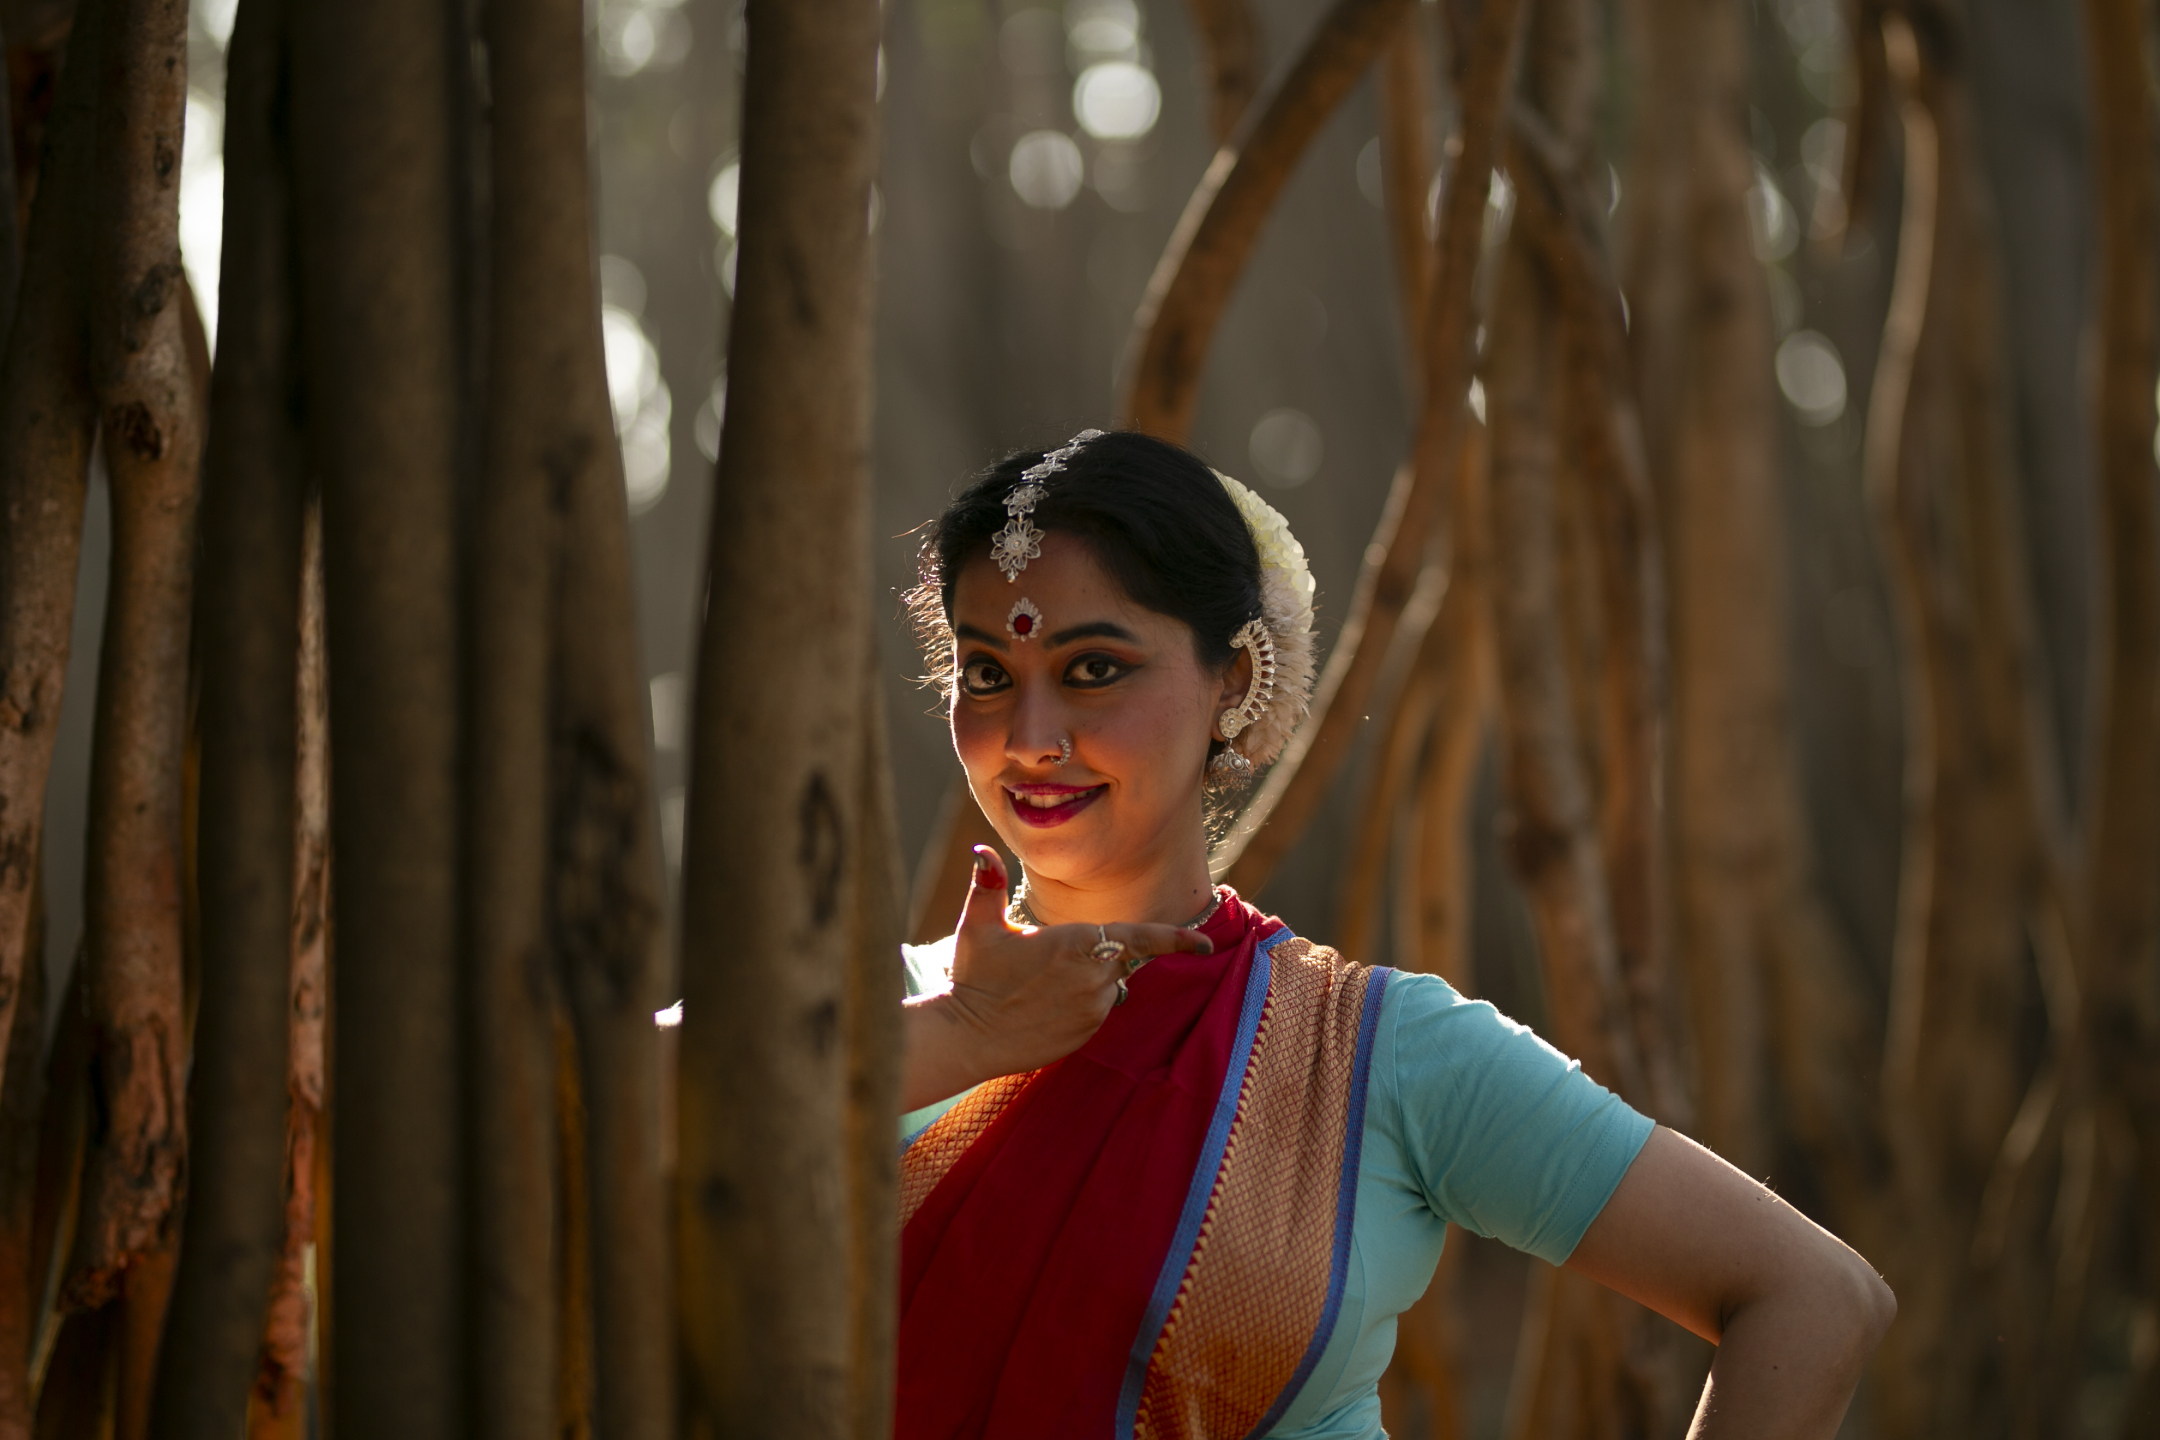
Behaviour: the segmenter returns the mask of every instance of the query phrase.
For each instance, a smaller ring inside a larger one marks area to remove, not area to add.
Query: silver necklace
[[[1008,907],[1008,919],[1014,923],[1040,927],[1042,923],[1034,914],[1028,902],[1028,892],[1024,876],[1021,885],[1016,889]],[[1221,887],[1214,887],[1208,904],[1193,918],[1181,924],[1180,928],[1191,930],[1199,929],[1220,909],[1223,898]]]

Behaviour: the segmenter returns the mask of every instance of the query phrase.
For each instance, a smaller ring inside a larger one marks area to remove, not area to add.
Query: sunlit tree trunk
[[[183,762],[186,749],[189,635],[202,423],[182,330],[183,287],[178,247],[178,165],[186,98],[186,6],[183,0],[112,0],[105,14],[99,58],[99,118],[92,208],[91,371],[113,501],[111,584],[101,651],[90,793],[84,960],[102,1104],[88,1160],[67,1303],[86,1309],[119,1299],[117,1422],[122,1437],[145,1435],[159,1335],[173,1276],[187,1156],[184,1108],[188,1036],[183,1010]]]
[[[297,678],[288,1034],[287,1114],[281,1243],[248,1404],[247,1440],[303,1440],[306,1431],[310,1332],[313,1321],[308,1270],[318,1239],[317,1218],[324,1210],[319,1181],[324,1129],[329,939],[329,763],[320,496],[308,505],[303,532]],[[322,1395],[318,1366],[317,1399]]]
[[[1343,761],[1423,572],[1435,511],[1450,491],[1469,417],[1468,396],[1474,362],[1474,292],[1490,185],[1514,79],[1524,3],[1499,0],[1480,9],[1459,65],[1460,142],[1451,158],[1426,278],[1423,316],[1417,339],[1420,403],[1412,455],[1395,477],[1343,627],[1313,695],[1313,713],[1294,735],[1216,859],[1230,884],[1256,895],[1314,814]],[[1160,327],[1180,292],[1160,268],[1139,322]],[[1149,333],[1146,351],[1175,355],[1175,343]],[[1135,378],[1135,415],[1140,414],[1145,375]],[[1198,227],[1191,249],[1204,254],[1205,222]],[[1163,267],[1181,252],[1174,236]],[[1191,224],[1200,196],[1180,227]]]
[[[2000,1414],[2004,1375],[1994,1338],[2027,1318],[1977,1303],[1973,1243],[1982,1196],[2020,1106],[2019,1037],[2028,926],[2059,882],[2046,733],[2032,655],[2029,580],[2002,416],[2006,406],[1997,276],[1965,74],[1952,29],[1920,36],[1898,16],[1884,16],[1881,32],[1896,88],[1904,156],[1904,196],[1890,313],[1870,409],[1865,469],[1897,600],[1906,696],[1906,831],[1883,1083],[1904,1243],[1877,1258],[1901,1293],[1906,1323],[1885,1345],[1879,1403],[1893,1433],[1972,1433],[1983,1417]]]
[[[1248,0],[1190,0],[1194,23],[1200,34],[1207,63],[1209,129],[1218,148],[1229,143],[1264,77],[1264,59],[1258,25]]]
[[[249,0],[238,20],[228,63],[226,144],[232,182],[225,211],[226,259],[221,299],[222,343],[212,393],[213,422],[206,459],[200,628],[203,659],[203,792],[199,841],[204,973],[196,1055],[190,1078],[190,1129],[195,1141],[185,1229],[154,1413],[159,1436],[231,1436],[242,1427],[257,1366],[264,1316],[283,1245],[289,1049],[304,505],[294,237],[285,91],[287,49],[284,5],[275,0]]]
[[[876,144],[874,74],[880,12],[873,0],[804,8],[774,0],[751,0],[744,114],[738,282],[729,339],[730,383],[714,501],[708,601],[700,648],[684,886],[684,1019],[679,1067],[679,1276],[689,1422],[716,1436],[836,1437],[854,1432],[847,1129],[849,968],[860,933],[861,847],[891,843],[866,823],[863,684],[869,639],[867,450],[871,257],[866,217]]]
[[[453,115],[445,11],[430,0],[379,0],[364,6],[306,5],[295,12],[293,78],[311,457],[322,473],[331,693],[336,917],[333,1078],[336,1219],[331,1259],[336,1366],[329,1417],[335,1433],[440,1440],[467,1434],[460,1337],[463,1268],[458,1041],[459,712],[455,486],[459,463],[458,214],[453,192]]]

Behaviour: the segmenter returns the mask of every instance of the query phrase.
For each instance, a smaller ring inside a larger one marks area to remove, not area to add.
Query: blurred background
[[[900,613],[920,526],[969,475],[1011,450],[1047,448],[1111,419],[1136,308],[1185,204],[1213,154],[1205,62],[1189,8],[1178,0],[887,0],[881,71],[883,167],[869,213],[878,251],[874,554],[900,835],[912,868],[959,770]],[[1895,260],[1895,203],[1847,229],[1843,181],[1856,91],[1855,14],[1836,0],[1754,0],[1743,5],[1749,50],[1750,232],[1772,313],[1793,715],[1818,895],[1877,1010],[1888,1009],[1899,889],[1905,715],[1883,553],[1862,490],[1863,426]],[[644,671],[650,679],[659,815],[672,881],[681,857],[688,685],[723,404],[737,209],[735,157],[745,41],[739,0],[592,0],[588,7],[606,357],[633,522]],[[2091,319],[2097,244],[2088,75],[2078,7],[2059,0],[1970,0],[1960,7],[1959,53],[1999,249],[2007,412],[2034,604],[2036,684],[2070,813],[2082,809],[2090,766],[2095,502]],[[1291,521],[1317,576],[1323,649],[1337,632],[1414,417],[1398,288],[1385,227],[1377,99],[1369,76],[1310,146],[1260,239],[1211,350],[1191,445],[1207,462],[1252,484]],[[109,529],[102,490],[93,489],[46,849],[51,1003],[81,932],[84,793]],[[1477,987],[1509,1013],[1539,1025],[1546,1011],[1529,909],[1502,857],[1499,770],[1487,753],[1473,813]],[[221,192],[222,63],[235,0],[196,0],[181,216],[184,259],[214,335]],[[1524,1289],[1521,1261],[1479,1244],[1464,1263],[1463,1412],[1471,1434],[1498,1434]],[[2154,1311],[2125,1282],[2098,1287],[2073,1407],[2038,1434],[2116,1435],[2132,1376],[2160,1344]],[[1306,934],[1329,935],[1366,762],[1357,755],[1258,902]],[[1607,7],[1597,131],[1608,160],[1612,233],[1627,233],[1630,126],[1641,100],[1616,7]],[[1315,0],[1253,0],[1268,73],[1285,70],[1325,8]],[[2019,1003],[2023,1073],[2039,1065],[2048,1030],[2037,977]],[[1437,66],[1426,148],[1437,157],[1453,125],[1444,65]],[[1771,1179],[1807,1204],[1807,1167],[1779,1152]]]

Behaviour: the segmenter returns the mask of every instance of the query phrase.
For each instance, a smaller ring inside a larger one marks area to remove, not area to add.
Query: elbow
[[[1880,1345],[1897,1315],[1898,1303],[1894,1292],[1878,1273],[1862,1261],[1863,1280],[1862,1289],[1862,1321],[1864,1350],[1870,1354]]]
[[[1855,1362],[1864,1365],[1881,1344],[1896,1316],[1898,1307],[1896,1297],[1891,1288],[1866,1260],[1850,1250],[1846,1250],[1842,1267],[1842,1308]]]

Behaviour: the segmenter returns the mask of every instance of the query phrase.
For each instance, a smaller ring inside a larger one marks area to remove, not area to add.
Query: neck
[[[1135,922],[1177,925],[1190,921],[1208,907],[1214,895],[1204,846],[1182,861],[1103,885],[1077,885],[1029,872],[1027,876],[1027,905],[1040,924]]]

